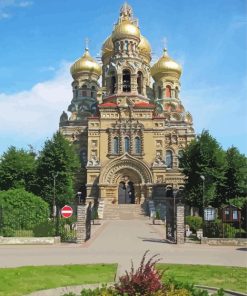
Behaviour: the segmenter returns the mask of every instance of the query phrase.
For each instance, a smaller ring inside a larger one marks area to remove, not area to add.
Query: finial
[[[87,36],[85,39],[85,50],[88,51],[89,49],[89,39]]]
[[[162,40],[163,44],[163,48],[164,56],[167,56],[168,55],[167,48],[168,41],[166,37],[165,36]]]
[[[124,19],[132,19],[133,15],[132,7],[125,1],[123,5],[120,10],[120,17]]]

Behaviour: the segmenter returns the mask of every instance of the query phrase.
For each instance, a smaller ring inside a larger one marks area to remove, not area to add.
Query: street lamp
[[[200,175],[200,177],[202,181],[202,206],[204,210],[204,193],[205,187],[204,189],[205,176],[204,175]]]
[[[58,172],[54,172],[52,173],[53,179],[53,216],[55,219],[56,215],[56,211],[57,213],[56,208],[56,177],[58,176]]]

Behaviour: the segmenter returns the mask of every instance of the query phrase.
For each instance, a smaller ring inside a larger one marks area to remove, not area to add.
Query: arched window
[[[95,90],[96,90],[94,85],[93,87],[92,85],[91,90],[91,98],[95,98]]]
[[[129,137],[125,137],[124,140],[124,144],[125,152],[128,152],[129,154],[130,150],[130,141]]]
[[[119,138],[118,137],[114,137],[113,142],[113,153],[115,154],[119,154]]]
[[[114,73],[112,73],[111,77],[110,86],[110,90],[111,94],[114,94],[116,89],[116,77]]]
[[[135,153],[137,154],[141,154],[141,139],[139,137],[135,137]]]
[[[75,97],[79,96],[78,95],[78,86],[76,86],[74,87]]]
[[[171,88],[168,84],[166,87],[166,97],[171,97]]]
[[[166,164],[167,168],[172,168],[173,166],[173,154],[171,150],[166,150]]]
[[[87,96],[87,87],[88,86],[84,85],[82,87],[82,96],[85,97]]]
[[[130,71],[125,69],[124,71],[123,69],[123,92],[130,92],[131,90],[131,76]]]
[[[143,75],[141,71],[138,71],[137,76],[137,89],[139,94],[142,94],[143,82]]]
[[[81,163],[82,165],[86,165],[87,163],[87,150],[84,149],[80,151],[80,157]]]
[[[178,99],[179,93],[178,87],[176,87],[175,90],[175,98]]]
[[[166,191],[166,197],[173,197],[173,188],[171,186],[167,186]]]
[[[183,154],[183,150],[179,150],[178,153],[178,167],[181,168],[180,161],[181,158]]]
[[[158,98],[161,99],[162,97],[162,91],[160,86],[158,86]]]

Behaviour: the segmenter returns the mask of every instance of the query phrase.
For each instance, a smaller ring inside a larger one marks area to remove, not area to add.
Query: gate
[[[67,218],[62,217],[61,212],[61,208],[57,208],[57,215],[54,222],[55,222],[56,234],[56,235],[61,237],[61,242],[65,242],[74,243],[76,242],[77,232],[77,204],[69,204],[69,206],[73,209],[73,213],[71,217]]]

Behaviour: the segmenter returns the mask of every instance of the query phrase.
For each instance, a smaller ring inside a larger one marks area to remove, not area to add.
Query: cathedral
[[[141,33],[138,21],[133,15],[132,9],[126,2],[120,10],[120,14],[111,34],[102,45],[101,64],[90,55],[88,47],[82,56],[71,67],[73,97],[68,108],[69,115],[65,112],[61,114],[59,127],[61,133],[76,146],[81,162],[81,173],[78,177],[80,185],[84,185],[86,197],[114,204],[139,203],[152,199],[157,202],[161,202],[179,195],[183,191],[184,177],[179,168],[179,155],[195,136],[191,114],[185,110],[180,99],[180,78],[182,71],[181,66],[171,58],[166,48],[161,56],[155,63],[151,63],[152,50],[148,41]]]

